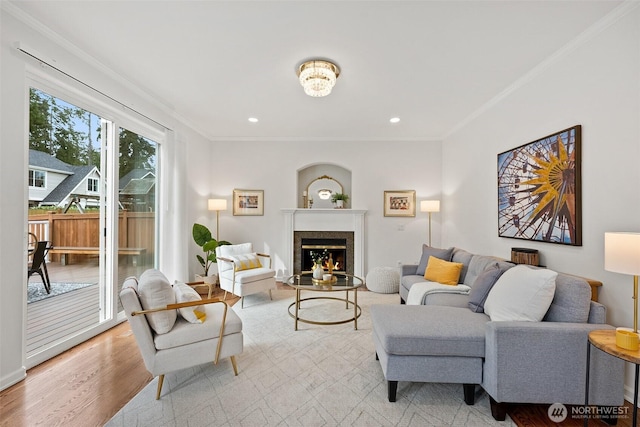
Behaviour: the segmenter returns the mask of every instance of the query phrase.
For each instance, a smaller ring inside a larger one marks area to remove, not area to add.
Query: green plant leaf
[[[210,230],[205,226],[201,224],[195,223],[193,226],[192,233],[194,241],[201,247],[202,247],[208,242],[213,239]]]
[[[202,246],[202,248],[204,252],[208,252],[215,251],[215,248],[220,245],[218,243],[215,239],[210,239],[209,241],[205,242]]]
[[[203,268],[205,267],[205,262],[202,256],[200,255],[196,255],[197,258]]]

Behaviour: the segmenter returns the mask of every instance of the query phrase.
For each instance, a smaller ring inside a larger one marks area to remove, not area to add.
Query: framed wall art
[[[233,215],[236,216],[259,216],[264,215],[264,190],[253,190],[233,189]]]
[[[384,191],[384,216],[387,217],[397,216],[406,217],[415,217],[416,209],[416,195],[415,190],[400,190],[396,191]]]
[[[505,237],[577,246],[582,246],[581,212],[581,126],[577,125],[504,152],[497,155],[498,195],[498,236]]]

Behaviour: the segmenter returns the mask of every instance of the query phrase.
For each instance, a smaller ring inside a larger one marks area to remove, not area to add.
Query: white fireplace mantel
[[[284,261],[289,274],[293,271],[294,231],[350,231],[354,233],[354,275],[364,278],[364,221],[367,210],[349,209],[316,209],[286,208],[281,210],[284,216],[284,253],[285,257]]]

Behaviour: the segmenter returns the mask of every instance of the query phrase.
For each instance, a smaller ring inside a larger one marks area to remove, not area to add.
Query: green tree
[[[119,164],[120,170],[119,172],[121,177],[135,169],[140,169],[155,170],[155,152],[156,154],[155,144],[134,132],[121,128],[119,138]]]
[[[49,119],[50,101],[50,97],[45,96],[42,92],[30,88],[30,110],[29,133],[29,147],[38,151],[46,152],[52,155],[50,144],[52,129],[52,125]]]

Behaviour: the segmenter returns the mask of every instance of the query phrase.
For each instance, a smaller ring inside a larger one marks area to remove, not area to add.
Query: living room
[[[512,246],[525,246],[540,250],[541,263],[553,269],[603,281],[598,298],[607,308],[608,323],[615,326],[632,326],[631,277],[603,270],[605,231],[639,231],[640,192],[635,188],[640,179],[637,163],[640,153],[640,12],[635,1],[570,3],[545,2],[556,14],[548,14],[549,21],[536,23],[540,33],[531,32],[522,40],[511,34],[500,34],[507,52],[531,50],[531,56],[521,56],[517,66],[506,60],[492,69],[473,55],[449,73],[464,72],[465,86],[450,96],[456,99],[473,98],[464,113],[456,112],[456,105],[446,104],[446,92],[423,93],[434,109],[412,114],[410,105],[395,128],[387,122],[393,111],[361,126],[370,129],[362,135],[349,130],[359,124],[366,109],[345,111],[347,89],[370,84],[366,69],[348,68],[348,52],[335,51],[335,59],[343,68],[332,94],[322,100],[305,97],[295,75],[295,65],[309,55],[333,55],[314,44],[298,56],[297,50],[283,56],[293,62],[284,66],[277,88],[298,95],[303,112],[315,118],[307,134],[296,134],[285,125],[273,129],[265,110],[254,127],[244,117],[255,113],[248,107],[226,123],[211,118],[211,127],[197,127],[197,116],[208,114],[193,107],[193,117],[172,114],[172,106],[144,90],[142,81],[128,82],[118,72],[95,59],[100,54],[65,41],[70,35],[51,30],[62,22],[31,16],[13,2],[3,2],[0,10],[2,26],[0,169],[1,290],[0,311],[0,388],[5,388],[24,377],[23,328],[16,326],[16,319],[24,319],[24,251],[15,250],[25,239],[25,212],[26,188],[14,185],[15,177],[26,176],[27,71],[33,74],[39,63],[15,49],[18,41],[80,81],[85,82],[172,130],[162,153],[164,231],[160,243],[160,267],[169,278],[191,279],[198,268],[190,232],[194,221],[214,226],[216,216],[206,209],[209,197],[231,200],[233,188],[264,190],[264,216],[236,216],[229,210],[220,212],[220,238],[234,242],[251,241],[258,250],[272,254],[276,270],[286,274],[283,209],[299,206],[298,170],[313,164],[338,165],[352,172],[349,208],[366,210],[365,269],[416,262],[427,237],[427,215],[417,211],[415,217],[384,217],[383,192],[390,190],[415,190],[417,200],[441,199],[441,211],[433,215],[433,246],[459,246],[474,252],[509,257]],[[575,125],[582,125],[582,246],[527,242],[497,237],[496,154]],[[565,18],[568,28],[546,44],[547,27],[557,25]],[[244,94],[242,86],[227,90],[219,89],[221,96],[263,97],[257,93]],[[70,93],[86,91],[76,80],[65,79]],[[627,399],[631,398],[633,384],[630,366],[626,381]],[[274,64],[247,61],[242,66],[274,68]],[[524,12],[544,14],[527,2],[523,3]],[[490,47],[474,55],[502,56]],[[291,115],[293,111],[271,106],[274,114]],[[207,72],[194,70],[194,75],[207,83]],[[47,13],[38,1],[31,13]],[[462,46],[475,35],[469,34],[457,40]],[[432,123],[428,133],[420,127],[420,121]],[[42,73],[61,80],[60,75],[43,69]],[[475,17],[458,14],[459,23]],[[416,79],[414,86],[428,85],[428,81]],[[494,81],[485,77],[492,72],[500,76]],[[395,80],[376,83],[395,87]],[[418,76],[423,70],[410,70]]]

